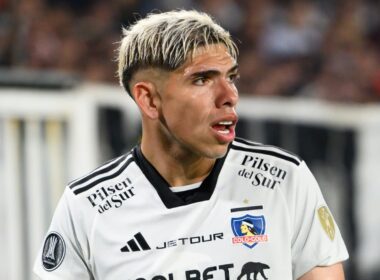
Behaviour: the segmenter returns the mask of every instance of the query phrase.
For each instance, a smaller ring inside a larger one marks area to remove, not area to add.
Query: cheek
[[[199,132],[200,133],[205,133],[205,128],[210,122],[212,115],[212,109],[215,107],[211,89],[206,87],[192,87],[188,88],[173,86],[166,89],[167,95],[164,97],[162,105],[162,113],[168,127],[174,133],[186,134]]]
[[[210,115],[211,111],[209,106],[203,102],[199,102],[199,100],[193,100],[189,99],[185,102],[173,102],[168,106],[164,107],[163,114],[167,124],[169,128],[178,132],[187,133],[193,133],[197,131],[203,131],[205,127],[210,121]]]

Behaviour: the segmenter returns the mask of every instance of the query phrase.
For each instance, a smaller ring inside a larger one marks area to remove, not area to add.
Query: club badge
[[[242,244],[249,248],[255,247],[258,243],[263,242],[267,242],[268,238],[265,232],[266,226],[265,219],[263,215],[259,216],[253,216],[248,214],[241,217],[236,218],[232,218],[231,221],[232,230],[235,236],[232,239],[233,244]]]

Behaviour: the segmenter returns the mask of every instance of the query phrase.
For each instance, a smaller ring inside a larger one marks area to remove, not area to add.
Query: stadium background
[[[139,136],[139,121],[136,109],[117,83],[116,74],[115,49],[120,38],[121,25],[127,25],[150,11],[163,11],[175,8],[193,8],[207,12],[232,33],[239,45],[241,77],[238,85],[242,99],[239,109],[241,117],[237,134],[258,141],[283,147],[298,154],[307,161],[317,178],[348,245],[351,257],[345,267],[347,279],[380,280],[380,247],[377,240],[380,235],[380,179],[378,175],[380,168],[380,80],[380,1],[340,0],[287,0],[153,0],[149,1],[127,0],[99,1],[91,0],[0,0],[0,243],[0,278],[16,280],[35,279],[29,271],[58,199],[66,182],[95,167],[100,163],[129,149]]]

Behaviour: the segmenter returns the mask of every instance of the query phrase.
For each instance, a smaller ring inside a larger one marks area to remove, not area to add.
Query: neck
[[[214,165],[216,159],[209,158],[195,154],[191,151],[170,142],[156,141],[158,142],[153,144],[148,139],[159,139],[147,135],[143,135],[141,145],[142,152],[147,159],[157,170],[172,187],[186,185],[199,182],[204,180],[210,172]]]

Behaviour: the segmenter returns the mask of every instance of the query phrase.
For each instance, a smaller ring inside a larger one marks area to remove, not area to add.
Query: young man
[[[325,203],[316,181],[302,160],[280,149],[235,138],[237,91],[235,83],[238,76],[237,51],[230,35],[205,14],[192,11],[176,11],[148,16],[126,30],[119,49],[119,75],[122,84],[135,101],[141,112],[143,132],[141,142],[128,154],[111,161],[68,185],[58,206],[35,266],[35,273],[43,279],[100,279],[161,280],[252,279],[262,279],[343,280],[344,276],[341,262],[349,257],[339,231]],[[254,235],[246,235],[243,230],[246,223],[256,230]]]

